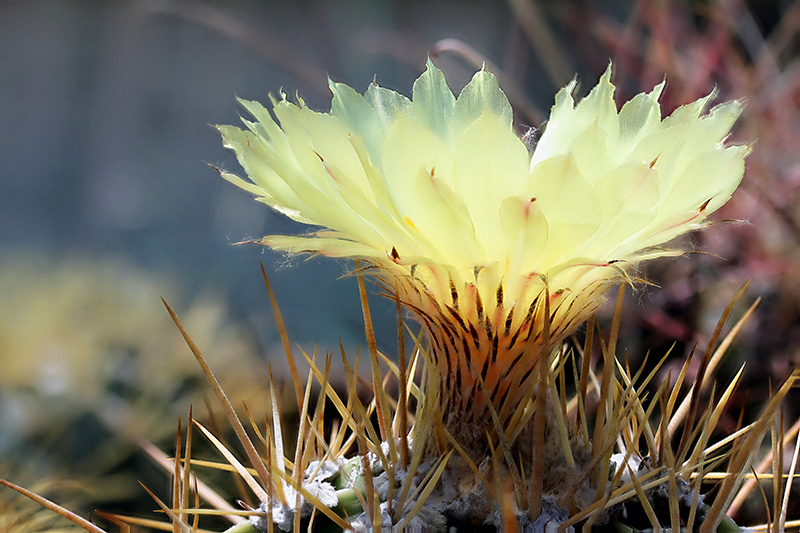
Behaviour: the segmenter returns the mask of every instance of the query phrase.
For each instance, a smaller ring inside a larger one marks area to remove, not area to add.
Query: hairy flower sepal
[[[736,101],[724,103],[703,114],[714,94],[684,106],[663,120],[658,102],[664,83],[616,108],[610,66],[590,94],[576,104],[572,95],[574,81],[558,92],[546,129],[532,152],[512,130],[512,109],[493,75],[479,70],[456,99],[441,72],[431,62],[414,85],[412,100],[372,83],[363,96],[344,84],[330,82],[333,97],[331,113],[320,113],[285,98],[272,99],[272,113],[256,102],[240,101],[256,120],[244,120],[246,130],[220,125],[226,147],[233,149],[251,181],[223,171],[221,175],[291,219],[323,228],[304,236],[267,236],[261,242],[279,250],[365,259],[390,293],[396,291],[427,329],[442,388],[441,401],[451,430],[476,425],[465,439],[485,434],[489,401],[497,411],[502,425],[530,386],[545,319],[554,344],[575,330],[601,303],[609,286],[621,280],[639,260],[675,253],[660,246],[682,233],[703,226],[707,216],[725,203],[742,178],[747,146],[727,146],[724,141],[742,106]],[[549,293],[550,317],[544,317],[544,296]]]

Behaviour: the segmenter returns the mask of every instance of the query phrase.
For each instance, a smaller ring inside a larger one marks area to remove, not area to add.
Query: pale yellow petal
[[[547,270],[574,257],[580,246],[594,235],[600,225],[602,211],[592,187],[581,174],[570,155],[565,155],[546,160],[538,164],[531,174],[531,190],[539,208],[547,219],[549,226],[548,244],[545,252],[539,261],[542,265],[541,270]]]
[[[636,142],[642,134],[646,134],[651,129],[658,126],[661,120],[661,112],[658,100],[666,84],[662,82],[655,87],[650,93],[640,93],[622,106],[619,115],[619,142],[625,154],[630,151],[629,145]]]
[[[457,139],[453,159],[453,173],[454,189],[463,200],[471,219],[478,222],[475,226],[475,238],[482,243],[487,257],[480,262],[490,263],[507,254],[503,240],[497,238],[502,232],[499,215],[500,207],[503,201],[510,196],[517,195],[526,188],[529,180],[527,149],[510,128],[505,118],[490,112],[481,115],[471,123]]]
[[[412,105],[410,100],[404,96],[391,90],[381,87],[373,83],[368,88],[364,96],[365,99],[371,106],[375,110],[378,121],[383,133],[385,133],[394,122],[399,115],[411,115]]]
[[[443,141],[448,142],[451,138],[451,120],[455,103],[455,98],[448,86],[444,74],[428,59],[426,71],[415,81],[412,90],[412,107],[414,115],[418,120]]]
[[[495,76],[482,70],[477,72],[461,92],[456,101],[453,112],[452,127],[454,134],[457,135],[484,113],[490,113],[496,115],[504,126],[506,130],[510,129],[513,117],[513,112],[506,96],[500,88]]]
[[[387,132],[383,155],[383,171],[388,192],[398,211],[405,217],[413,221],[424,216],[417,192],[417,177],[421,170],[434,175],[452,189],[452,153],[434,133],[414,118],[400,115]]]
[[[331,106],[331,114],[340,120],[351,134],[360,138],[368,152],[372,163],[376,165],[381,165],[383,142],[383,135],[385,131],[375,110],[365,98],[347,85],[330,81],[329,85],[333,95]]]
[[[510,196],[504,200],[500,208],[500,220],[506,247],[508,251],[507,275],[504,282],[509,286],[507,292],[511,294],[517,294],[526,276],[534,274],[539,264],[538,260],[547,246],[549,234],[548,221],[539,208],[536,200],[525,197]]]

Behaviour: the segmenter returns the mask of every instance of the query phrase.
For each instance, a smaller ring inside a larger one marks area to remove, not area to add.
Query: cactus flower
[[[314,227],[306,236],[265,236],[262,243],[278,250],[366,260],[387,289],[395,292],[426,328],[441,384],[441,403],[446,425],[464,441],[485,435],[490,401],[503,422],[533,382],[537,351],[543,335],[544,297],[550,298],[549,336],[554,343],[576,330],[603,301],[608,288],[623,279],[639,261],[676,252],[662,246],[680,234],[704,226],[707,216],[723,205],[741,181],[749,146],[727,145],[725,140],[742,107],[738,101],[725,102],[707,111],[713,93],[662,117],[658,101],[664,82],[617,108],[610,65],[588,96],[575,103],[573,81],[558,92],[541,139],[532,148],[513,130],[511,105],[492,74],[481,69],[456,97],[440,71],[430,62],[413,86],[412,99],[372,83],[363,95],[344,84],[331,82],[332,104],[330,113],[316,112],[283,96],[271,99],[271,111],[252,101],[240,101],[255,120],[243,120],[246,129],[220,125],[225,147],[233,149],[249,180],[222,171],[222,176],[289,218]]]

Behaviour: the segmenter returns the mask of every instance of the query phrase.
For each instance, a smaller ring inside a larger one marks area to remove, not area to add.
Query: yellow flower
[[[319,113],[285,98],[272,99],[272,114],[256,102],[241,101],[256,122],[244,120],[247,130],[220,125],[226,147],[233,149],[251,181],[223,171],[221,175],[291,219],[322,228],[305,236],[266,236],[262,243],[278,250],[366,259],[389,290],[395,289],[427,329],[443,385],[442,405],[459,426],[474,424],[482,435],[489,399],[504,419],[531,383],[536,351],[529,348],[541,342],[543,297],[549,290],[552,342],[559,341],[576,329],[602,303],[606,290],[639,261],[673,253],[658,247],[682,233],[702,226],[707,216],[725,203],[742,179],[747,146],[727,146],[724,141],[742,106],[733,100],[703,113],[714,94],[684,106],[662,121],[658,99],[664,84],[633,98],[617,111],[610,66],[589,95],[576,104],[572,95],[574,81],[558,92],[544,132],[532,152],[513,130],[510,104],[493,75],[481,69],[456,98],[447,86],[443,73],[429,62],[426,72],[414,83],[412,100],[372,83],[363,96],[344,84],[330,82],[333,97],[331,113]]]

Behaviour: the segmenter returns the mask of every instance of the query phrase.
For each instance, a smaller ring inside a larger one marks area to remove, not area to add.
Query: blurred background
[[[175,309],[224,382],[236,383],[237,398],[260,394],[269,361],[284,375],[283,355],[258,264],[265,264],[292,340],[308,350],[363,346],[363,325],[355,280],[341,277],[352,265],[324,259],[289,258],[255,245],[233,245],[247,238],[304,231],[221,179],[208,164],[240,172],[211,125],[239,122],[235,96],[265,101],[271,92],[299,93],[312,108],[329,110],[327,76],[363,91],[372,80],[408,95],[428,56],[445,72],[456,94],[482,64],[495,73],[514,106],[519,129],[542,125],[556,90],[577,75],[582,96],[613,58],[620,102],[668,78],[662,105],[665,113],[716,88],[721,99],[746,98],[747,107],[733,134],[733,142],[755,143],[742,187],[714,220],[729,220],[685,241],[696,255],[646,266],[643,273],[661,289],[641,287],[628,298],[623,343],[635,363],[650,349],[659,356],[673,344],[677,365],[694,345],[704,346],[725,306],[745,280],[754,279],[734,318],[758,297],[763,300],[723,369],[722,378],[749,362],[739,401],[744,410],[760,407],[769,385],[783,381],[800,359],[800,171],[796,155],[800,144],[800,3],[786,0],[630,1],[398,1],[382,0],[203,2],[158,0],[118,1],[0,1],[0,434],[0,476],[41,479],[83,458],[88,474],[136,470],[138,479],[156,476],[157,468],[134,456],[136,438],[163,439],[174,429],[177,415],[203,403],[202,379],[159,299],[163,296]],[[394,306],[372,298],[380,348],[391,354],[396,340]],[[103,492],[118,511],[132,496],[109,489],[81,501],[94,506]],[[10,468],[33,450],[43,459],[34,466]],[[787,409],[786,420],[797,419],[797,409]]]

